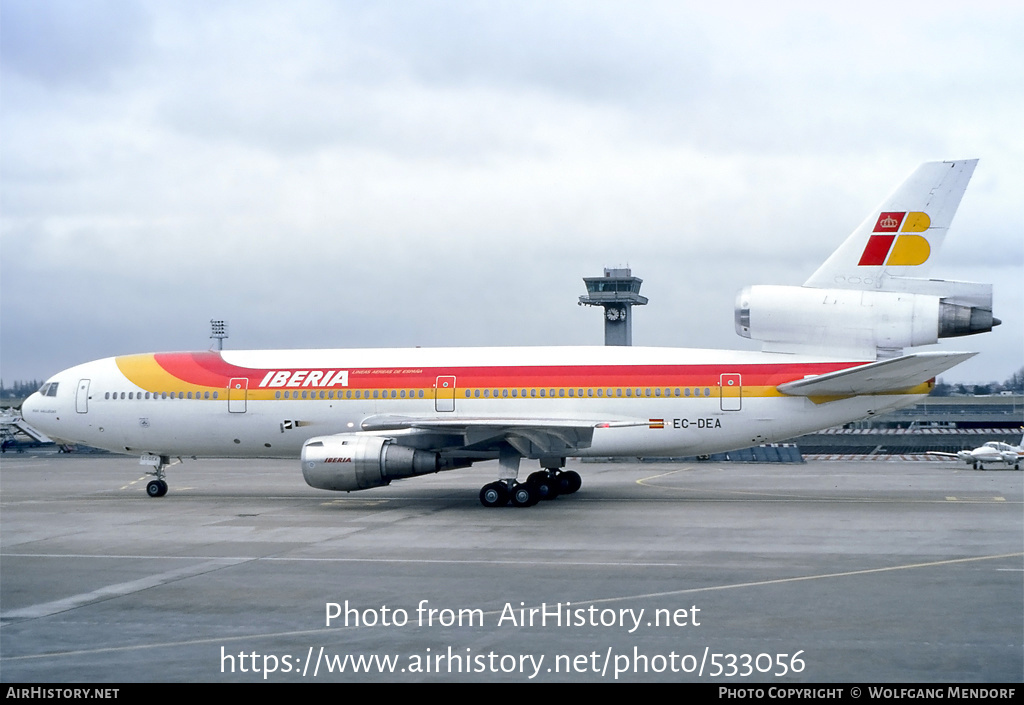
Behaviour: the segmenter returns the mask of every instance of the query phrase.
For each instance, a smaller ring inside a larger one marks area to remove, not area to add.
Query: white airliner
[[[1021,446],[1015,446],[997,441],[990,441],[977,448],[950,453],[935,451],[927,451],[931,455],[936,455],[958,459],[970,465],[976,470],[984,470],[984,464],[1001,463],[1019,470],[1021,462],[1024,461],[1024,451]]]
[[[498,479],[479,491],[485,506],[525,505],[580,489],[580,474],[564,470],[566,456],[679,456],[719,452],[788,438],[915,403],[930,391],[934,377],[975,353],[902,351],[907,348],[992,329],[992,285],[924,279],[975,168],[976,160],[925,163],[880,204],[803,286],[754,286],[739,292],[735,314],[737,333],[764,343],[761,352],[618,347],[299,350],[154,353],[108,358],[73,367],[52,377],[22,405],[25,420],[55,438],[139,456],[155,477],[146,488],[151,497],[166,494],[165,468],[185,456],[299,458],[306,483],[318,489],[351,491],[387,485],[394,480],[498,459]],[[539,469],[524,482],[517,481],[521,459],[539,460]]]

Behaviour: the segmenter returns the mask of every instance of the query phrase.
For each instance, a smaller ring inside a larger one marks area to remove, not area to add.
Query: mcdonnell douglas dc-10
[[[530,506],[539,500],[577,491],[581,475],[565,468],[566,457],[705,455],[792,437],[912,404],[929,393],[935,376],[975,354],[943,351],[903,352],[944,338],[988,331],[1000,322],[992,316],[992,285],[923,278],[942,243],[978,160],[924,163],[873,211],[802,286],[752,286],[739,292],[734,313],[737,333],[762,342],[762,352],[626,347],[573,347],[170,352],[112,357],[72,367],[52,377],[23,404],[24,419],[53,438],[139,456],[154,477],[146,489],[153,498],[166,495],[165,469],[180,457],[299,458],[306,482],[317,489],[351,491],[386,485],[395,480],[498,459],[498,479],[480,489],[484,506]],[[537,460],[540,468],[520,483],[519,466],[522,459]]]

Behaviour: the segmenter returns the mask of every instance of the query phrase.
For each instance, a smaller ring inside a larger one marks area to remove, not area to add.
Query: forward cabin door
[[[81,379],[78,384],[76,395],[76,409],[77,413],[88,413],[88,402],[90,383],[90,379]]]
[[[229,413],[245,413],[247,406],[247,394],[248,378],[234,378],[230,380],[228,388],[228,409]]]

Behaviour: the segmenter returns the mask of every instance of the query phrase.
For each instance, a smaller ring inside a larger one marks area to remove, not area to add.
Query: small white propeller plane
[[[155,498],[167,493],[165,469],[185,456],[298,458],[307,484],[326,490],[353,491],[386,485],[395,480],[498,459],[498,478],[479,491],[484,506],[524,506],[580,489],[581,475],[564,467],[567,456],[655,456],[708,454],[789,438],[915,403],[930,391],[935,376],[975,354],[968,352],[903,352],[944,338],[988,331],[994,326],[991,285],[924,279],[942,243],[977,160],[924,163],[859,225],[803,286],[753,286],[740,291],[734,315],[738,334],[764,343],[761,352],[629,347],[579,347],[224,351],[152,353],[114,357],[79,365],[54,375],[22,405],[25,419],[52,437],[139,456],[154,477],[146,489]],[[540,467],[521,483],[518,470],[522,459],[536,460]]]
[[[968,450],[963,450],[953,453],[930,451],[926,454],[955,458],[971,466],[976,470],[984,470],[984,464],[1002,463],[1008,466],[1013,466],[1014,470],[1020,470],[1021,463],[1024,459],[1024,451],[1021,446],[1014,446],[1000,441],[990,441],[977,448]]]

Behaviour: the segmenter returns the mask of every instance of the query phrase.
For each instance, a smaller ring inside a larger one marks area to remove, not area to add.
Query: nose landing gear
[[[154,467],[149,473],[155,476],[155,479],[148,482],[146,487],[147,495],[153,498],[162,497],[166,495],[168,491],[168,485],[165,479],[165,468],[173,464],[169,456],[161,455],[143,454],[140,459],[140,464]],[[175,462],[181,462],[180,458]]]

